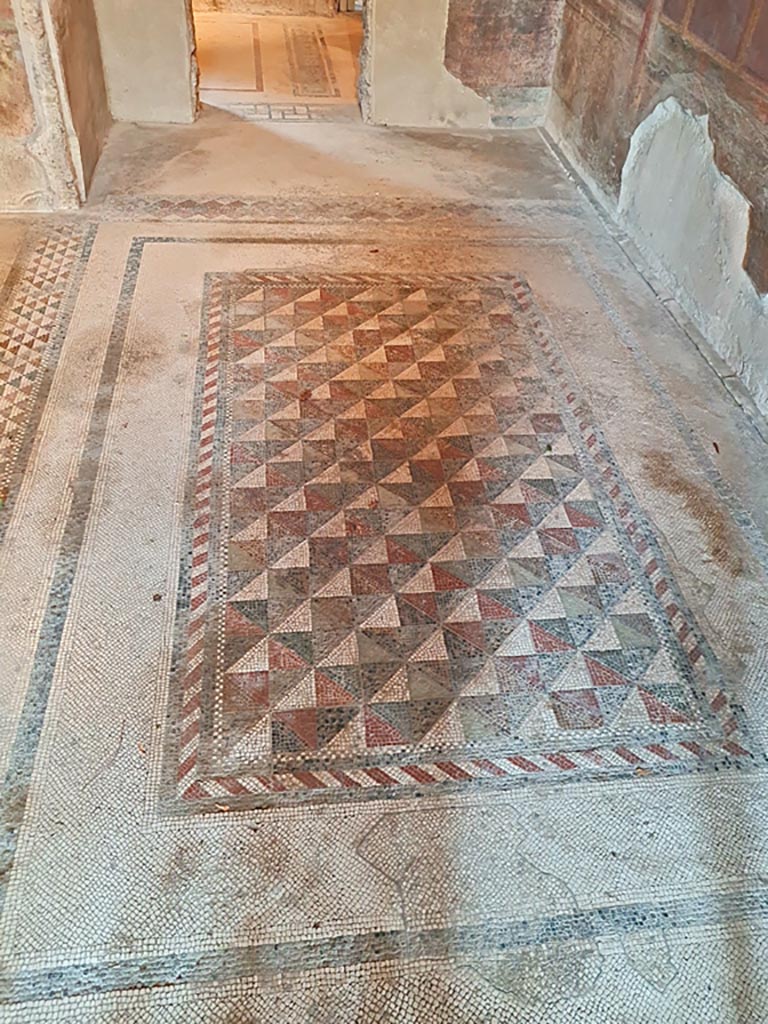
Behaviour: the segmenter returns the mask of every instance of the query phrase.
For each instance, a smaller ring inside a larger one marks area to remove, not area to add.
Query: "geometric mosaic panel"
[[[252,804],[384,795],[565,775],[685,770],[750,756],[720,682],[717,666],[670,579],[660,554],[553,342],[540,325],[525,284],[515,277],[398,278],[254,273],[210,278],[200,360],[187,541],[181,571],[173,700],[175,790],[184,799]]]
[[[41,388],[46,384],[45,371],[53,364],[68,321],[73,295],[70,283],[83,271],[83,258],[89,252],[92,232],[82,227],[63,226],[52,228],[28,251],[17,280],[7,282],[9,291],[3,302],[3,316],[0,325],[0,511],[4,508],[21,475],[19,459],[27,439],[32,433]]]

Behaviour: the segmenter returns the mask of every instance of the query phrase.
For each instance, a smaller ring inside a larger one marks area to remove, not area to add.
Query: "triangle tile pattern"
[[[0,508],[8,498],[9,487],[17,456],[27,431],[40,381],[41,373],[50,354],[50,344],[73,272],[83,247],[82,230],[70,227],[55,228],[32,249],[20,277],[4,307],[0,331]]]
[[[236,285],[226,353],[229,380],[226,613],[224,617],[220,740],[229,759],[255,769],[362,762],[425,751],[489,752],[526,739],[544,743],[587,734],[604,742],[625,736],[628,728],[686,727],[696,715],[684,674],[660,632],[659,617],[637,584],[547,384],[530,358],[528,342],[502,285],[468,281],[422,284],[342,279],[318,282],[245,276]]]

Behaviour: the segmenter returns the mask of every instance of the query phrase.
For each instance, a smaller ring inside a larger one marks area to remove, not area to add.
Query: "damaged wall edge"
[[[564,27],[545,130],[606,215],[632,243],[645,267],[674,299],[683,316],[704,338],[703,352],[747,408],[768,417],[768,298],[765,294],[768,275],[768,194],[765,187],[768,164],[768,77],[764,83],[746,63],[758,24],[752,18],[742,40],[743,66],[702,49],[697,39],[686,37],[687,29],[659,17],[660,5],[644,0],[566,0]]]
[[[365,120],[382,125],[471,129],[495,127],[530,127],[543,125],[550,96],[564,0],[365,0],[366,34],[362,57],[361,95]]]
[[[768,295],[761,295],[744,267],[749,236],[751,205],[731,180],[718,169],[707,115],[696,116],[672,97],[660,103],[634,132],[623,171],[617,213],[620,225],[627,231],[648,263],[719,356],[743,382],[762,414],[768,416]]]
[[[490,108],[487,101],[449,72],[444,65],[445,41],[449,10],[448,0],[367,0],[366,22],[368,35],[365,52],[366,64],[365,80],[369,83],[366,111],[374,124],[410,127],[445,127],[484,128],[490,126]]]

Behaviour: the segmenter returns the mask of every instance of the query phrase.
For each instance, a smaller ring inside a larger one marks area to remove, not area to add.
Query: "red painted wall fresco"
[[[721,58],[735,69],[742,70],[768,84],[768,7],[763,0],[666,0],[664,14],[680,31],[683,38]]]
[[[546,87],[550,84],[562,8],[562,0],[450,0],[445,49],[445,65],[461,82],[487,98],[491,98],[512,88]]]
[[[0,135],[17,137],[27,135],[34,128],[34,116],[27,77],[10,0],[0,0]]]

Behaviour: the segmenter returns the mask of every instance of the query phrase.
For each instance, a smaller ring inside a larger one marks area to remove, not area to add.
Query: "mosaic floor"
[[[213,13],[197,11],[195,15],[201,102],[246,120],[336,120],[359,119],[357,100],[357,81],[362,33],[361,15],[338,15],[332,18],[295,16],[282,17],[261,17],[219,12]]]
[[[338,799],[362,788],[398,791],[561,771],[611,772],[645,764],[661,769],[697,760],[748,756],[735,734],[734,716],[703,646],[619,479],[609,450],[598,448],[593,416],[580,404],[570,411],[561,361],[532,323],[526,286],[518,278],[411,279],[255,275],[213,282],[198,407],[198,467],[183,560],[185,656],[179,661],[179,781],[187,798],[255,795],[256,802],[280,802],[280,793]]]
[[[0,679],[0,1018],[12,1024],[153,1022],[403,1024],[656,1024],[660,1021],[730,1024],[768,1020],[767,551],[765,441],[537,140],[521,135],[511,149],[531,170],[527,196],[482,203],[466,184],[479,171],[474,148],[464,157],[468,178],[442,165],[455,197],[301,195],[286,218],[284,198],[150,192],[117,196],[67,221],[0,225],[3,325],[0,341]],[[413,147],[414,166],[424,162],[420,142],[393,135],[387,145]],[[294,146],[318,127],[291,126]]]

